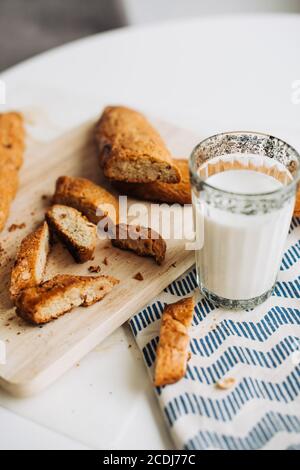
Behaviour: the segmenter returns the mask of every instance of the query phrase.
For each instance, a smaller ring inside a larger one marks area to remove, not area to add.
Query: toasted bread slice
[[[23,290],[41,283],[45,271],[47,259],[50,249],[50,240],[48,224],[45,221],[37,230],[25,237],[21,244],[12,272],[11,277],[10,294],[12,299],[15,300],[21,291]]]
[[[19,182],[18,172],[23,162],[24,149],[25,145],[25,133],[22,116],[17,113],[7,113],[3,114],[0,114],[0,231],[2,231],[8,218],[11,204],[16,194],[18,188]]]
[[[116,228],[115,238],[112,239],[112,244],[120,249],[133,251],[140,256],[152,256],[159,265],[164,261],[166,252],[166,243],[160,234],[150,228],[123,224],[118,224]]]
[[[185,375],[188,358],[188,349],[190,340],[188,330],[192,323],[194,308],[194,301],[193,297],[189,297],[172,304],[166,305],[162,317],[159,343],[157,348],[157,352],[154,382],[156,387],[174,383],[180,380]]]
[[[179,183],[175,184],[169,184],[158,181],[153,183],[141,184],[139,183],[113,182],[113,186],[118,190],[120,194],[124,194],[139,199],[153,201],[158,203],[179,204],[183,205],[186,204],[191,204],[191,190],[189,174],[188,161],[185,159],[175,159],[174,161],[181,175],[181,179]]]
[[[96,127],[96,140],[98,144],[100,155],[100,163],[103,168],[104,175],[111,180],[122,181],[133,183],[147,183],[157,181],[161,181],[167,183],[178,183],[180,180],[180,173],[162,139],[155,129],[153,128],[143,115],[129,108],[118,106],[114,107],[110,106],[105,109]]]
[[[87,307],[101,300],[105,295],[109,293],[112,289],[119,281],[110,276],[99,276],[95,277],[85,276],[57,275],[52,279],[45,282],[39,286],[30,288],[23,291],[17,299],[17,314],[24,319],[34,324],[43,324],[55,319],[76,307],[82,306]]]
[[[91,259],[92,259],[96,246],[97,236],[97,227],[92,223],[76,209],[66,206],[57,204],[51,207],[46,214],[46,219],[50,228],[59,239],[66,245],[76,262],[83,263]]]
[[[95,184],[89,180],[85,178],[62,176],[58,178],[56,185],[56,189],[53,200],[54,204],[63,204],[75,208],[81,212],[92,222],[97,225],[100,220],[109,217],[115,225],[118,221],[118,201],[113,195],[100,186]]]

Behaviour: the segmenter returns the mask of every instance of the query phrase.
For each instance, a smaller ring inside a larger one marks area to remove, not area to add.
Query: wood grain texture
[[[10,273],[17,249],[23,237],[35,228],[42,221],[55,187],[55,180],[61,175],[82,176],[104,185],[111,190],[110,186],[103,182],[92,134],[94,122],[89,122],[70,132],[53,142],[45,144],[30,142],[28,146],[25,164],[21,172],[21,186],[11,211],[11,215],[7,225],[26,223],[25,228],[11,232],[7,229],[1,234],[0,244],[4,251],[0,256],[0,340],[5,341],[7,346],[7,365],[0,365],[0,386],[15,396],[27,396],[37,393],[49,385],[70,368],[104,339],[193,264],[194,260],[194,252],[185,250],[186,240],[167,239],[167,255],[163,266],[157,266],[152,259],[138,257],[134,254],[113,248],[108,240],[99,240],[93,262],[77,266],[68,252],[59,244],[55,245],[49,258],[45,280],[59,273],[87,275],[89,265],[101,265],[101,274],[109,274],[121,280],[120,284],[101,302],[86,309],[78,308],[56,321],[40,328],[29,325],[17,317],[9,296]],[[181,157],[188,154],[199,139],[188,132],[160,122],[154,122],[165,139],[172,153]],[[187,223],[187,234],[192,230],[192,218],[190,213]],[[143,282],[133,279],[137,272],[141,272],[144,278]],[[175,211],[175,224],[181,214],[182,208],[177,207]],[[138,220],[143,224],[143,213]],[[136,201],[128,201],[131,207]],[[104,257],[108,260],[107,264],[103,263]]]

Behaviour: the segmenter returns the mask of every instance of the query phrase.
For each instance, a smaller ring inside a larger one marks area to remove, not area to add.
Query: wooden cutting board
[[[167,254],[165,263],[159,268],[152,259],[142,258],[130,253],[113,248],[108,240],[99,241],[94,262],[77,265],[67,251],[59,243],[54,246],[49,259],[46,278],[58,273],[89,275],[88,269],[89,265],[101,265],[101,274],[111,274],[122,281],[103,301],[89,308],[80,308],[41,328],[28,325],[16,316],[8,293],[11,269],[20,240],[43,220],[45,210],[49,205],[57,177],[61,175],[75,175],[89,178],[108,187],[103,180],[98,163],[92,134],[94,122],[89,122],[49,143],[38,143],[29,138],[25,163],[21,173],[21,186],[13,206],[6,230],[0,234],[0,243],[4,251],[0,256],[0,340],[6,343],[6,365],[0,365],[0,386],[16,396],[27,396],[38,392],[54,381],[158,294],[169,284],[194,263],[194,252],[185,250],[186,239],[174,239],[173,233],[167,243]],[[154,122],[175,156],[188,156],[198,139],[188,132],[162,122]],[[182,208],[175,208],[172,228],[179,224]],[[191,212],[186,221],[185,233],[190,233],[192,229]],[[9,232],[8,228],[13,224],[22,224],[26,226]],[[132,278],[138,272],[142,273],[145,281],[138,281]],[[104,257],[109,261],[107,266],[103,263]],[[139,221],[144,223],[142,214]],[[129,206],[133,203],[138,201],[129,201]]]

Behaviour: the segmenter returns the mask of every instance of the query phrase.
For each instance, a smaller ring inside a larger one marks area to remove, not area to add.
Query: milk
[[[249,300],[263,295],[273,287],[279,270],[295,202],[295,197],[291,197],[282,207],[264,214],[249,215],[234,213],[216,208],[211,205],[196,206],[196,212],[201,211],[196,218],[196,224],[203,224],[202,228],[198,226],[197,230],[203,230],[203,248],[196,251],[196,261],[200,286],[211,293],[224,299],[239,300]],[[206,179],[205,183],[221,190],[242,194],[256,194],[272,192],[281,188],[283,184],[272,176],[252,170],[236,169],[213,174]],[[288,171],[283,167],[284,172]]]

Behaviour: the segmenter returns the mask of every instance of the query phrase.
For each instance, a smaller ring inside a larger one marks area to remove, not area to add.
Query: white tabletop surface
[[[172,22],[140,28],[124,29],[91,37],[47,53],[26,62],[0,75],[6,84],[7,102],[0,110],[15,108],[25,110],[35,122],[37,137],[45,139],[53,138],[69,128],[100,112],[104,105],[114,103],[126,104],[197,132],[200,137],[226,130],[257,130],[274,133],[300,148],[300,106],[292,103],[292,83],[300,77],[299,45],[300,41],[300,16],[279,15],[274,16],[207,18]],[[123,326],[55,384],[39,396],[23,400],[13,399],[0,390],[0,448],[131,449],[171,449],[172,445],[143,365],[143,361],[128,327]]]

